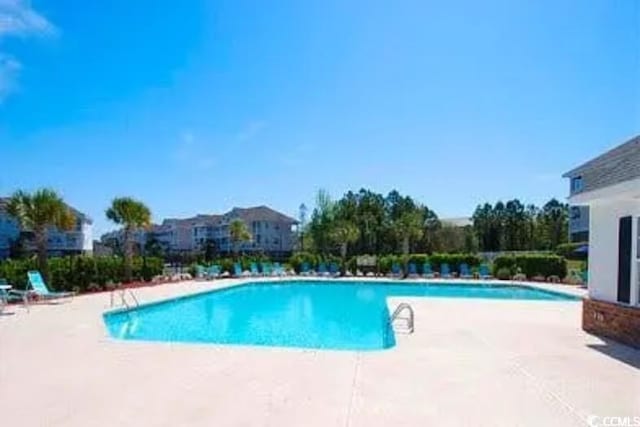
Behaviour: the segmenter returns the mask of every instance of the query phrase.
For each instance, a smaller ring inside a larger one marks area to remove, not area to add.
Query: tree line
[[[335,201],[323,190],[318,192],[310,220],[306,224],[306,207],[300,211],[302,249],[320,253],[339,253],[343,256],[370,254],[455,252],[543,250],[551,250],[568,239],[568,206],[552,198],[541,208],[531,204],[525,206],[517,199],[478,206],[472,217],[472,225],[460,226],[441,221],[437,214],[427,206],[395,190],[385,196],[367,189],[362,189],[357,192],[349,191],[341,198]]]

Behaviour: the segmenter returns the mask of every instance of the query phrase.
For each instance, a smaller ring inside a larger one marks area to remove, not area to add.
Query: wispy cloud
[[[0,0],[0,42],[7,37],[49,36],[56,35],[58,31],[55,26],[48,21],[45,17],[35,11],[31,6],[30,2],[23,0]],[[9,94],[15,90],[19,72],[21,68],[20,62],[7,53],[0,52],[0,105]]]
[[[215,162],[215,158],[209,154],[206,149],[206,145],[196,138],[191,131],[185,131],[180,135],[177,147],[175,151],[175,160],[179,163],[183,165],[201,170],[207,170],[214,166]]]
[[[8,94],[14,90],[16,84],[17,76],[21,68],[21,64],[13,58],[0,52],[0,105]]]
[[[0,0],[0,37],[9,35],[24,36],[36,34],[42,35],[45,34],[52,35],[57,33],[57,29],[43,16],[32,9],[30,2],[22,0]]]
[[[237,133],[236,138],[238,141],[243,142],[248,141],[254,138],[267,126],[267,122],[262,120],[255,120],[257,121],[252,121],[246,124],[243,129],[242,129]]]

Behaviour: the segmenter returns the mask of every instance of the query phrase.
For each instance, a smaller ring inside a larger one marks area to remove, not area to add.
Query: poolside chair
[[[212,279],[216,278],[220,276],[220,266],[215,264],[210,266],[207,270],[206,275],[207,279]]]
[[[22,297],[26,301],[31,295],[46,300],[50,300],[66,298],[72,298],[77,292],[54,292],[49,290],[42,277],[38,271],[29,271],[27,274],[30,289],[22,291],[18,290],[11,290],[11,292]]]
[[[251,276],[259,276],[259,270],[257,265],[255,262],[251,262],[250,267],[250,272]]]
[[[464,263],[461,263],[460,266],[460,278],[464,278],[466,279],[473,278],[473,275],[470,270],[468,264]]]
[[[332,262],[329,267],[329,272],[331,277],[336,277],[340,276],[340,272],[338,264],[334,262]]]
[[[261,264],[262,272],[264,276],[271,276],[273,275],[273,271],[272,266],[270,263],[264,262],[262,263]]]
[[[493,277],[490,273],[490,272],[489,268],[487,264],[481,264],[479,268],[479,277],[482,279],[492,279]]]
[[[397,263],[393,263],[391,268],[391,272],[389,275],[390,277],[394,277],[399,278],[402,276],[402,271],[400,265]]]
[[[424,264],[423,265],[423,271],[422,276],[425,278],[433,278],[434,276],[434,274],[430,263],[426,263]]]
[[[442,265],[441,263],[440,276],[442,278],[450,278],[452,277],[449,265],[447,263],[443,263]]]
[[[273,275],[278,276],[284,276],[284,269],[279,262],[275,262],[273,266]]]
[[[320,262],[318,266],[318,275],[321,276],[328,276],[329,274],[325,263],[324,262]]]
[[[5,289],[0,288],[0,315],[4,310],[6,305],[8,305],[9,301],[9,291]],[[0,286],[8,286],[8,282],[4,279],[0,279]]]
[[[205,278],[205,277],[207,274],[207,270],[204,266],[198,265],[196,267],[196,278],[200,279]]]
[[[415,263],[409,263],[408,266],[408,277],[415,278],[419,277],[418,276],[417,267]]]
[[[235,263],[234,266],[234,276],[237,277],[241,277],[243,273],[242,268],[240,263]]]
[[[300,275],[302,276],[306,276],[310,275],[310,268],[308,263],[307,262],[303,262],[301,265],[300,270]]]

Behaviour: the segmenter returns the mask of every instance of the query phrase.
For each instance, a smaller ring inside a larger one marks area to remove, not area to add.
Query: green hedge
[[[561,244],[557,246],[555,251],[557,255],[565,257],[566,259],[577,260],[586,260],[589,254],[585,253],[576,253],[575,251],[579,248],[586,245],[588,246],[588,242],[580,242],[576,243],[569,243]]]
[[[556,276],[563,278],[567,276],[567,264],[565,258],[557,255],[531,254],[527,255],[504,255],[496,257],[493,264],[494,273],[496,276],[499,271],[506,269],[513,275],[519,272],[523,273],[529,278],[536,276],[545,276],[543,277]]]
[[[120,283],[124,281],[124,268],[123,259],[119,257],[101,257],[76,256],[51,258],[48,261],[49,271],[48,286],[54,291],[69,291],[73,290],[81,292],[104,289],[107,283]],[[19,260],[7,260],[0,263],[0,277],[8,280],[11,285],[18,289],[25,289],[27,285],[27,271],[32,270],[37,270],[37,264],[34,258]],[[162,274],[164,262],[159,258],[147,258],[135,257],[133,261],[133,267],[132,276],[134,281],[149,281],[155,276]]]

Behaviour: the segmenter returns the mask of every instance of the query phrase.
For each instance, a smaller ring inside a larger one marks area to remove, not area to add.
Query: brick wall
[[[640,308],[634,308],[612,303],[585,298],[583,302],[583,309],[582,326],[585,331],[592,334],[610,338],[633,347],[640,348]]]

